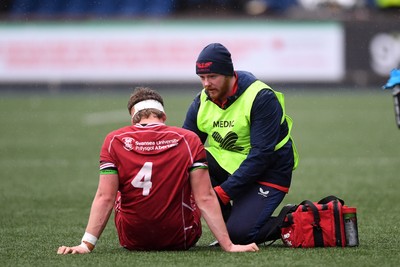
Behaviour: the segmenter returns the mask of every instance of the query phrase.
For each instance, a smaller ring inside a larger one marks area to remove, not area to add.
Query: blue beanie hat
[[[214,73],[221,74],[227,76],[234,76],[234,70],[230,52],[220,43],[211,43],[204,48],[199,55],[196,64],[196,74],[205,74]]]

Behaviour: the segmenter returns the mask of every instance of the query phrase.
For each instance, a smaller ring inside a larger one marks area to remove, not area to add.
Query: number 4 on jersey
[[[142,188],[143,190],[143,196],[148,196],[150,192],[150,190],[152,186],[151,178],[152,174],[152,162],[145,162],[144,164],[138,173],[133,179],[131,183],[133,187],[138,188]]]

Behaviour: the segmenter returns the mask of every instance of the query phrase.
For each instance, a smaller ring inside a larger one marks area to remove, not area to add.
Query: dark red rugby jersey
[[[138,125],[128,126],[112,132],[105,138],[100,155],[100,169],[114,167],[118,169],[119,183],[119,188],[121,200],[117,207],[115,217],[121,245],[130,249],[176,249],[183,248],[196,239],[201,231],[199,212],[191,198],[191,190],[189,180],[189,172],[192,167],[205,165],[205,150],[198,137],[192,132],[181,128],[169,126],[162,124],[151,124],[144,126]]]

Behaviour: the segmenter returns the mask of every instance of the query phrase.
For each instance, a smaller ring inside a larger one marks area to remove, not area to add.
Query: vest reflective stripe
[[[234,103],[225,110],[220,108],[210,100],[208,100],[204,88],[200,97],[200,105],[197,120],[197,125],[200,130],[209,134],[207,150],[211,153],[220,166],[230,173],[233,173],[247,156],[250,150],[250,116],[252,105],[257,94],[263,89],[268,89],[275,93],[281,106],[283,111],[283,115],[281,120],[281,124],[287,121],[288,127],[288,135],[280,141],[275,147],[275,151],[279,149],[289,141],[290,137],[290,132],[292,125],[292,120],[285,115],[284,98],[283,94],[276,92],[260,81],[255,81]],[[297,167],[297,153],[293,143],[293,147],[295,154],[295,167]]]
[[[281,124],[283,124],[286,120],[288,128],[288,132],[286,136],[276,145],[274,151],[276,151],[281,148],[290,140],[292,141],[292,145],[294,157],[294,163],[293,170],[297,169],[299,158],[298,152],[295,144],[294,141],[291,136],[291,132],[293,124],[293,120],[286,114],[284,97],[283,93],[275,91],[259,80],[254,83],[250,86],[256,85],[259,89],[263,89],[266,88],[272,91],[276,96],[281,106],[283,113],[281,120]]]

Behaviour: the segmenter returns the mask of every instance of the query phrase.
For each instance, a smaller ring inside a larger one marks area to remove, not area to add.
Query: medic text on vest
[[[223,121],[214,121],[213,123],[213,127],[224,128],[230,127],[234,127],[234,120],[230,121],[226,121],[222,120]]]

